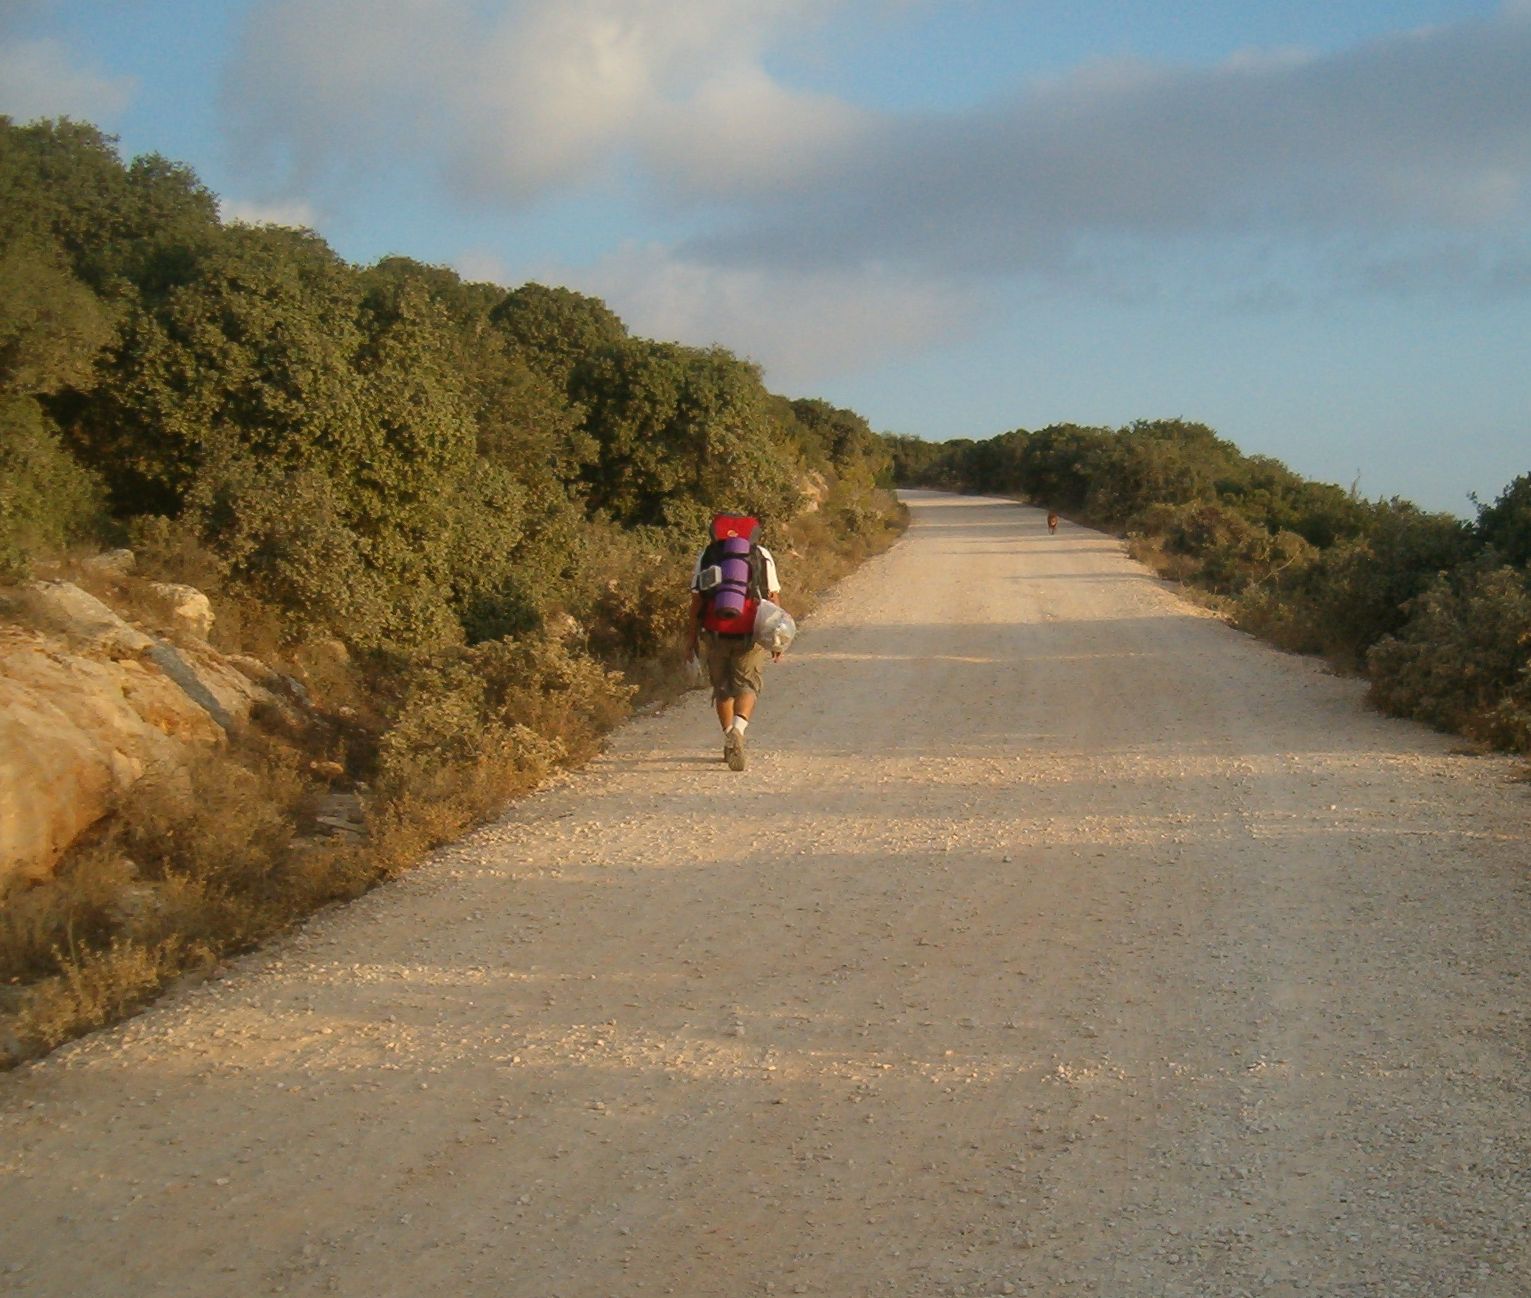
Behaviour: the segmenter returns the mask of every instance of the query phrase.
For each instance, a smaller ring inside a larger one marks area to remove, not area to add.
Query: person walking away
[[[1050,534],[1056,533],[1057,528],[1059,521],[1059,517],[1056,511],[1050,510],[1047,515],[1047,524]]]
[[[724,733],[723,757],[732,771],[745,770],[745,735],[763,685],[762,675],[767,650],[753,639],[756,614],[762,599],[779,602],[780,588],[774,557],[758,540],[759,520],[745,515],[717,514],[712,521],[709,542],[697,558],[692,577],[688,659],[701,653],[707,672],[717,716]],[[779,661],[779,651],[769,655]]]

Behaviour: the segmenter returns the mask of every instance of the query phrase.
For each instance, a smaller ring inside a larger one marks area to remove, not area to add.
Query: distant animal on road
[[[1047,518],[1047,525],[1050,534],[1055,534],[1059,521],[1059,517],[1057,513],[1053,511],[1049,511]]]

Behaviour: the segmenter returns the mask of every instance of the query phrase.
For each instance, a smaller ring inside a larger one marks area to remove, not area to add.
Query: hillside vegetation
[[[599,299],[536,283],[509,290],[398,256],[356,268],[310,231],[222,222],[216,199],[187,168],[153,155],[123,163],[111,139],[77,121],[17,125],[0,117],[0,613],[19,626],[28,581],[65,576],[128,612],[152,582],[192,585],[212,598],[214,649],[274,668],[303,695],[305,712],[266,715],[177,779],[142,778],[124,804],[61,863],[51,883],[0,899],[0,1000],[15,1057],[119,1014],[186,966],[209,962],[328,900],[353,895],[494,810],[556,766],[583,759],[639,696],[675,692],[691,561],[715,510],[756,513],[780,559],[791,609],[898,534],[898,506],[877,484],[890,462],[885,446],[853,411],[767,392],[757,368],[720,347],[694,348],[635,337]],[[362,801],[366,836],[315,846],[303,831],[337,789]],[[90,568],[82,558],[112,546],[132,549],[131,568]]]
[[[908,436],[886,438],[898,483],[1012,495],[1128,537],[1135,555],[1205,595],[1237,625],[1291,650],[1324,655],[1343,670],[1365,672],[1377,705],[1506,750],[1531,753],[1531,474],[1519,476],[1469,524],[1397,499],[1368,501],[1338,487],[1302,479],[1275,459],[1246,455],[1202,424],[1166,420],[1138,422],[1120,429],[1063,425],[935,445]]]

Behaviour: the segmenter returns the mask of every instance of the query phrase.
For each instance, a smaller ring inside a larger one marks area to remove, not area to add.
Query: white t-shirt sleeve
[[[759,549],[764,563],[767,594],[780,592],[780,586],[774,559],[769,550],[761,545]]]

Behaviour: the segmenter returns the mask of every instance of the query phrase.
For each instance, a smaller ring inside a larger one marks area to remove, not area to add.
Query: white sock
[[[732,728],[737,730],[741,734],[745,731],[749,723],[747,718],[736,715],[733,719]]]

